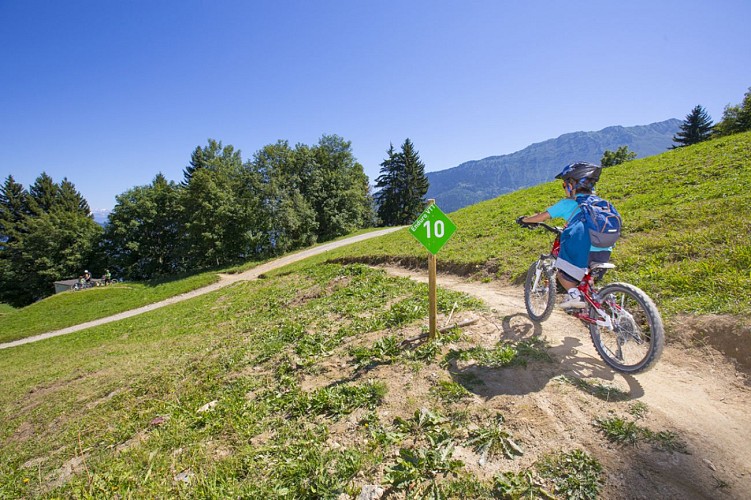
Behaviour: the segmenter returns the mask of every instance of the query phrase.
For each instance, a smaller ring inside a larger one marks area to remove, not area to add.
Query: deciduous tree
[[[249,166],[253,174],[254,184],[258,187],[257,191],[260,201],[254,220],[254,227],[259,237],[258,252],[265,255],[273,255],[316,243],[318,224],[316,214],[311,203],[306,197],[312,189],[310,185],[314,166],[314,158],[309,146],[297,145],[293,150],[286,141],[280,141],[275,144],[267,145],[257,152]]]
[[[324,135],[312,150],[312,168],[305,197],[311,204],[316,214],[319,240],[324,241],[347,234],[356,229],[369,226],[373,221],[372,200],[369,192],[368,179],[361,165],[355,159],[351,149],[351,143],[336,135]]]
[[[134,187],[116,197],[116,204],[109,216],[109,222],[104,231],[104,248],[109,259],[109,264],[118,273],[130,279],[149,279],[157,276],[175,273],[184,270],[186,265],[183,253],[180,189],[174,182],[168,181],[160,172],[149,185]]]
[[[729,105],[725,108],[722,120],[715,126],[715,134],[718,136],[724,136],[751,130],[751,87],[745,94],[742,104],[733,106]]]
[[[621,146],[615,151],[606,150],[601,160],[601,166],[606,167],[614,166],[635,159],[637,155],[635,152],[629,151],[628,146]]]

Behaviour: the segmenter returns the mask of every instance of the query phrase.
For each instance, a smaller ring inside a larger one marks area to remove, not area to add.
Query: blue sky
[[[727,104],[739,104],[751,84],[751,4],[748,0],[514,1],[373,0],[241,1],[114,1],[0,0],[0,177],[11,175],[27,188],[43,170],[58,181],[67,176],[95,209],[114,207],[115,197],[133,186],[148,184],[159,171],[178,182],[193,150],[211,138],[236,146],[247,160],[263,146],[281,140],[314,145],[323,134],[337,134],[352,142],[353,152],[373,182],[391,142],[398,146],[409,136],[429,171],[443,170],[469,160],[514,152],[536,142],[579,130],[598,130],[611,125],[641,125],[672,118],[684,119],[695,105],[702,104],[716,122]]]

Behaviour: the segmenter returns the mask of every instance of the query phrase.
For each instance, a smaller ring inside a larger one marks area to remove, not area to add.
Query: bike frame
[[[597,291],[594,285],[594,279],[589,268],[587,271],[577,287],[580,291],[588,304],[590,304],[601,319],[591,316],[586,308],[580,311],[573,312],[572,315],[584,322],[598,325],[612,330],[613,326],[612,321],[609,315],[605,313],[600,302],[596,299]],[[563,229],[558,228],[553,228],[543,223],[538,224],[556,233],[549,257],[558,258],[560,251],[560,237]],[[620,309],[620,305],[614,304],[616,308]],[[541,258],[547,258],[548,256],[541,256]]]

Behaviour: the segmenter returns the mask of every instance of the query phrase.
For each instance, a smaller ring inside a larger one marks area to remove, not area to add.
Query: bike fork
[[[532,290],[535,291],[537,290],[539,285],[541,276],[543,271],[543,267],[542,263],[538,261],[538,264],[536,268],[535,278],[533,283]]]

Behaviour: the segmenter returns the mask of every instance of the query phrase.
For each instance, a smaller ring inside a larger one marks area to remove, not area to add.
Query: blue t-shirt
[[[577,201],[569,198],[566,198],[561,200],[546,210],[552,218],[563,218],[569,223],[574,216],[578,214],[581,210]],[[612,251],[613,247],[603,248],[592,245],[590,249],[591,252],[604,251]]]

